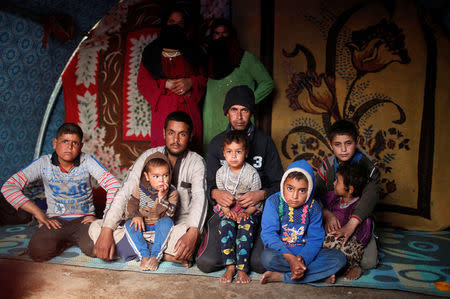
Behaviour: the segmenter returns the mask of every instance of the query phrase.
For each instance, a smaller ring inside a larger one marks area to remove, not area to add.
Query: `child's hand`
[[[81,222],[83,224],[91,223],[92,222],[96,220],[97,218],[95,216],[89,215],[87,216],[85,216]]]
[[[242,221],[244,221],[248,220],[250,216],[256,212],[256,208],[254,207],[249,207],[242,212],[237,215],[237,219],[236,222],[239,223]]]
[[[284,257],[288,262],[290,266],[291,272],[291,279],[293,280],[302,278],[307,268],[305,265],[303,258],[300,256],[296,256],[292,254],[283,254]]]
[[[144,232],[145,230],[145,225],[143,219],[143,217],[138,216],[134,217],[133,216],[131,223],[130,222],[130,227],[132,227],[134,223],[135,227],[135,231],[139,230],[140,232]]]
[[[341,228],[340,222],[339,221],[334,215],[332,212],[326,209],[323,210],[323,215],[325,219],[325,227],[324,227],[327,234],[330,233],[334,233]]]
[[[249,215],[244,211],[242,212],[241,212],[237,215],[236,222],[239,223],[242,221],[246,221],[249,217]]]
[[[331,233],[332,235],[333,233],[336,237],[336,239],[338,239],[343,236],[344,238],[343,245],[345,245],[347,241],[353,234],[355,230],[358,226],[360,223],[356,218],[352,217],[347,223],[345,226]]]
[[[165,196],[167,195],[169,189],[169,185],[168,183],[164,183],[163,185],[158,192],[158,197],[160,200]]]
[[[37,219],[39,224],[39,228],[43,225],[44,225],[49,229],[57,229],[61,228],[61,223],[56,219],[49,218],[44,214],[42,212],[42,215],[39,215],[39,217],[35,215],[36,219]]]
[[[223,207],[221,208],[226,218],[229,219],[236,221],[237,217],[238,216],[236,212],[231,210],[231,209],[227,207]]]
[[[296,259],[293,269],[291,265],[291,279],[299,279],[303,277],[305,272],[307,268],[302,257],[301,256],[297,256]]]

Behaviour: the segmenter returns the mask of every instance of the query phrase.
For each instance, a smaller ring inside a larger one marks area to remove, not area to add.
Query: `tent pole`
[[[82,43],[88,36],[84,36],[75,50],[72,54],[60,76],[59,77],[51,95],[48,103],[46,109],[40,129],[34,152],[33,160],[37,159],[40,155],[42,150],[42,146],[45,132],[49,121],[51,112],[55,104],[62,85],[62,75]]]

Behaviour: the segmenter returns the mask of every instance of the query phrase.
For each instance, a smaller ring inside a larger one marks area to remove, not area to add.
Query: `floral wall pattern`
[[[300,3],[293,7],[289,1],[277,2],[275,32],[292,31],[288,38],[275,35],[274,63],[274,76],[278,89],[272,115],[272,133],[285,165],[295,160],[306,159],[317,170],[323,159],[332,153],[326,136],[332,123],[340,119],[350,119],[358,125],[360,132],[359,147],[377,159],[382,174],[380,184],[382,191],[381,200],[378,206],[378,221],[408,228],[417,224],[409,219],[421,217],[424,226],[448,226],[449,222],[437,224],[432,211],[433,202],[431,186],[434,168],[436,83],[438,55],[436,55],[437,43],[435,33],[427,23],[422,11],[410,1],[379,2],[355,1],[344,1],[344,5],[338,5],[330,1],[322,1],[318,4]]]

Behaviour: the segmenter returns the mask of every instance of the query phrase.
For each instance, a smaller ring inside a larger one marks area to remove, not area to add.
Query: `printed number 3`
[[[257,156],[253,157],[254,162],[253,165],[254,168],[258,169],[262,167],[262,160],[263,160],[261,156]]]

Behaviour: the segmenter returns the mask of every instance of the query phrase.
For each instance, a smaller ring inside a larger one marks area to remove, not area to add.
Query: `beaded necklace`
[[[162,53],[163,56],[169,58],[173,58],[180,55],[181,54],[177,49],[176,51],[172,53],[173,52],[169,52],[165,50],[163,50]]]
[[[239,184],[241,177],[241,175],[245,166],[245,164],[244,164],[239,173],[237,181],[234,187],[233,191],[229,190],[227,186],[228,186],[228,182],[230,170],[232,168],[228,167],[227,170],[226,179],[225,183],[225,187],[226,191],[228,191],[234,196],[236,195],[236,191],[237,187]]]

